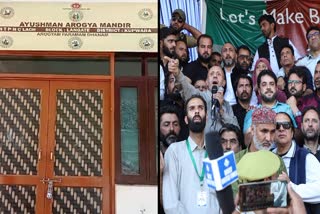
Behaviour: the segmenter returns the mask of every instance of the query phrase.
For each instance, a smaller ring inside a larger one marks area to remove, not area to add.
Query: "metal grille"
[[[55,175],[70,176],[101,176],[102,168],[102,129],[103,95],[101,90],[57,90],[57,106],[56,129],[55,165]]]
[[[35,191],[35,186],[18,186],[0,185],[0,214],[15,213],[31,214],[35,213],[35,198],[36,200]]]
[[[0,161],[0,174],[31,175],[37,175],[37,154],[39,139],[40,102],[41,94],[40,89],[7,89],[1,88],[0,91]]]
[[[82,213],[87,214],[97,214],[102,213],[102,190],[99,188],[81,188],[59,187],[54,187],[53,204],[53,214],[67,213],[82,214]]]

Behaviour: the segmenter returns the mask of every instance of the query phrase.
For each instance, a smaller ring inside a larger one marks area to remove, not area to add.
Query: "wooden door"
[[[10,213],[111,213],[113,209],[114,194],[112,157],[111,128],[111,81],[107,80],[101,81],[73,81],[69,79],[64,81],[53,80],[37,81],[22,81],[10,80],[0,81],[0,161],[0,212]]]

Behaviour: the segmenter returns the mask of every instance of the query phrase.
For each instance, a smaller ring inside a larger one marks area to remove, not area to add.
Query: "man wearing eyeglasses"
[[[308,41],[309,53],[299,61],[295,64],[305,66],[310,70],[313,77],[314,79],[314,74],[313,72],[315,69],[317,63],[320,59],[320,28],[316,26],[310,26],[312,27],[308,28],[306,35],[307,41]]]
[[[289,97],[286,102],[291,108],[292,111],[294,115],[299,128],[301,127],[301,113],[304,108],[308,106],[318,106],[317,100],[309,98],[305,99],[303,96],[306,90],[307,86],[306,82],[307,78],[306,74],[309,70],[304,66],[294,66],[294,67],[290,69],[288,76],[287,91],[287,97]]]
[[[283,112],[278,112],[275,120],[276,124],[275,140],[277,147],[272,151],[279,155],[283,160],[286,168],[288,172],[289,176],[285,173],[282,173],[278,178],[282,180],[286,180],[290,184],[295,192],[303,199],[308,214],[315,214],[320,213],[320,163],[315,156],[310,153],[303,147],[299,147],[293,137],[294,135],[294,130],[292,121],[290,117],[287,113]]]

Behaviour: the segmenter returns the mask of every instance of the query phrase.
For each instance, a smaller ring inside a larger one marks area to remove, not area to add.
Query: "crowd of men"
[[[277,35],[275,19],[270,15],[262,15],[258,22],[262,33],[267,40],[257,49],[253,58],[250,49],[244,44],[238,47],[229,42],[224,43],[220,53],[213,51],[213,40],[210,35],[204,34],[186,23],[186,14],[180,8],[172,13],[169,27],[161,26],[160,33],[160,113],[159,117],[160,131],[160,153],[161,191],[160,204],[164,213],[220,213],[220,209],[215,192],[207,187],[203,172],[202,160],[207,156],[205,135],[210,132],[218,132],[221,138],[220,142],[225,152],[233,150],[238,163],[245,156],[254,152],[266,160],[256,164],[267,173],[268,161],[276,156],[280,164],[268,175],[258,175],[248,178],[248,173],[239,174],[239,181],[232,185],[235,197],[241,181],[251,182],[272,179],[279,179],[287,181],[290,187],[289,192],[293,199],[287,211],[292,209],[303,200],[304,206],[298,213],[320,213],[320,147],[319,143],[320,131],[320,28],[314,25],[307,29],[306,38],[308,42],[307,56],[302,57],[289,39]],[[189,62],[188,48],[196,46],[198,57],[195,61]],[[193,36],[182,34],[183,29],[189,31]],[[257,151],[265,151],[275,154],[270,156]],[[273,207],[272,211],[278,212]]]

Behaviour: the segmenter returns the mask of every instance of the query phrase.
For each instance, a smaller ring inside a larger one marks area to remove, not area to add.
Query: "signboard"
[[[123,2],[119,3],[115,2],[76,3],[56,2],[0,2],[0,50],[23,50],[46,51],[78,51],[143,52],[157,52],[158,16],[157,2]]]
[[[236,46],[243,44],[247,45],[251,50],[252,54],[254,54],[256,50],[265,40],[261,32],[258,22],[259,17],[264,14],[269,14],[273,15],[277,23],[276,28],[276,34],[289,38],[297,48],[301,55],[305,55],[307,47],[306,32],[309,27],[313,25],[319,25],[320,21],[320,5],[318,1],[308,0],[301,1],[291,0],[287,1],[279,0],[268,1],[254,0],[206,0],[207,6],[206,33],[212,36],[215,43],[219,48],[226,42],[231,42]]]

